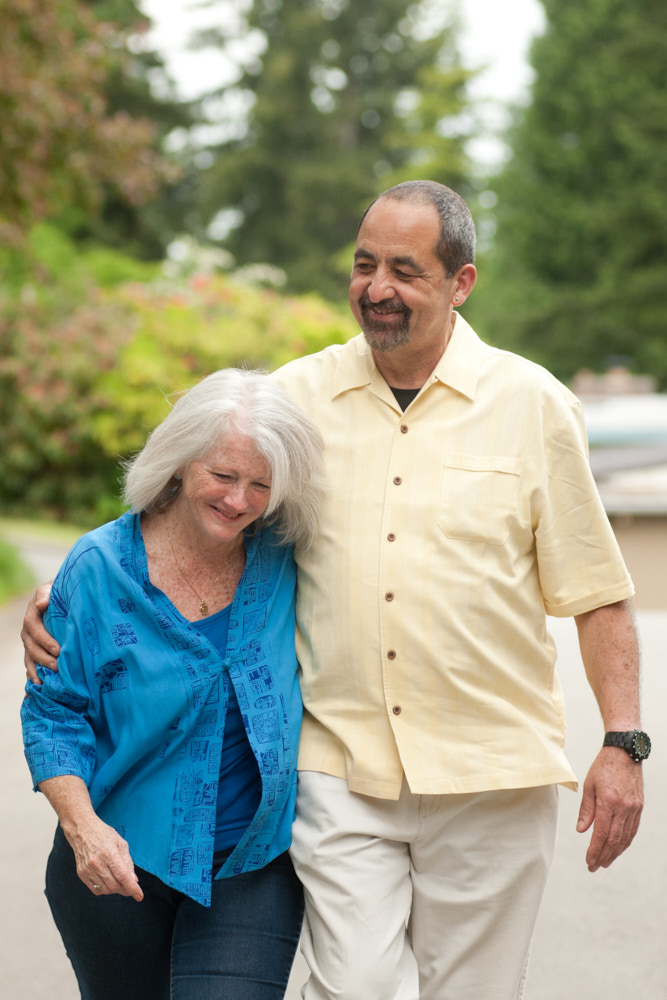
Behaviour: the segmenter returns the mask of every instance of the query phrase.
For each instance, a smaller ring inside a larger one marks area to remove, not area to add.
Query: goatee
[[[400,319],[386,322],[368,315],[370,309],[397,312],[396,304],[383,302],[374,304],[365,296],[359,302],[361,317],[361,327],[365,338],[371,349],[381,352],[387,352],[392,351],[408,343],[410,338],[410,324],[411,310],[401,304],[398,308],[401,313]]]

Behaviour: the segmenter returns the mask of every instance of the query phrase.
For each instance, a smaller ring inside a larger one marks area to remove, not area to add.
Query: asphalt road
[[[667,1000],[667,956],[664,942],[667,888],[667,781],[667,751],[665,747],[667,690],[664,650],[667,645],[667,613],[646,611],[638,615],[644,658],[643,704],[645,725],[655,744],[650,760],[644,765],[647,803],[640,831],[633,847],[608,870],[589,875],[584,863],[586,839],[574,831],[579,795],[561,790],[561,819],[556,856],[536,930],[526,1000],[607,1000],[611,997],[636,996],[648,1000]],[[43,895],[43,871],[54,829],[54,818],[47,801],[31,792],[28,772],[23,758],[18,713],[23,684],[22,653],[18,632],[26,600],[20,599],[0,607],[0,745],[4,771],[2,821],[0,828],[0,1000],[76,1000],[78,991]],[[559,651],[559,668],[568,704],[568,754],[581,780],[602,736],[596,704],[585,682],[572,622],[552,619],[551,626]],[[39,580],[53,576],[63,552],[57,547],[21,542]],[[305,979],[303,960],[297,957],[286,1000],[299,1000],[299,986]]]

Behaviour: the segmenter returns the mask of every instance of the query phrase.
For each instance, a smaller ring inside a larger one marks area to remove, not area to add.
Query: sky
[[[475,141],[470,153],[480,161],[490,163],[502,157],[502,147],[492,136],[494,129],[501,128],[506,120],[504,109],[508,103],[524,99],[532,78],[527,59],[531,39],[544,27],[544,12],[539,0],[469,0],[460,0],[459,6],[463,25],[460,48],[465,64],[471,67],[485,66],[484,70],[471,88],[471,95],[480,102],[483,119],[489,134]],[[162,55],[182,97],[193,98],[218,85],[234,81],[231,69],[214,50],[189,53],[185,44],[192,28],[209,25],[211,20],[210,10],[198,9],[197,0],[140,0],[140,6],[155,24],[149,41]],[[232,0],[230,10],[238,5]]]

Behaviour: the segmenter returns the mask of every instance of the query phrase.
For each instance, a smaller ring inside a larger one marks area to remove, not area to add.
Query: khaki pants
[[[557,789],[553,786],[458,795],[428,796],[412,795],[405,784],[398,802],[351,794],[345,780],[305,770],[300,775],[291,854],[306,893],[306,921],[301,946],[312,975],[301,993],[305,1000],[518,1000],[523,997],[530,942],[553,855],[557,818]]]

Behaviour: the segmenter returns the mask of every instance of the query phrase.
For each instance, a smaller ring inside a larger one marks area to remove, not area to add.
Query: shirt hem
[[[426,795],[471,794],[520,788],[528,788],[552,785],[560,785],[576,792],[580,784],[572,772],[563,768],[536,774],[511,774],[484,777],[479,775],[464,779],[447,779],[439,781],[410,781],[408,777],[402,775],[398,785],[393,781],[380,782],[348,774],[332,767],[299,765],[299,771],[313,771],[326,774],[346,780],[350,791],[354,793],[382,799],[395,801],[399,798],[404,778],[413,794]]]
[[[548,615],[555,617],[569,617],[581,614],[633,597],[636,589],[630,580],[625,582],[595,593],[561,605],[545,602],[545,609]]]

